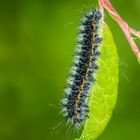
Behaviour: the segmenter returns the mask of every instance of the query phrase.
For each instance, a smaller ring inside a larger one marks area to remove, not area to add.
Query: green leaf
[[[111,33],[109,28],[105,23],[103,26],[103,42],[100,48],[101,55],[98,60],[98,62],[99,70],[95,73],[96,81],[94,85],[93,84],[93,89],[91,94],[89,105],[90,112],[89,113],[89,118],[86,122],[81,137],[77,140],[93,140],[95,139],[102,133],[110,119],[111,115],[116,103],[117,96],[118,90],[119,66],[118,55],[116,47]]]

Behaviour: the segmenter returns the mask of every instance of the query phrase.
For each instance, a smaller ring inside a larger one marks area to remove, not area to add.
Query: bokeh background
[[[63,95],[63,90],[66,84],[66,79],[68,75],[70,66],[72,62],[79,22],[83,12],[88,11],[97,5],[97,0],[22,0],[24,1],[16,0],[0,0],[0,140],[74,140],[73,136],[65,132],[65,128],[58,127],[62,120],[62,117],[59,112],[60,110],[60,100]],[[110,122],[102,135],[97,140],[140,140],[140,66],[137,61],[135,55],[133,54],[129,45],[121,30],[115,22],[106,13],[105,18],[113,33],[115,42],[117,46],[120,59],[120,77],[119,92],[117,104]],[[133,27],[140,30],[140,0],[120,0],[122,1],[111,0],[112,3],[123,18]],[[139,45],[140,47],[140,42],[137,41]]]

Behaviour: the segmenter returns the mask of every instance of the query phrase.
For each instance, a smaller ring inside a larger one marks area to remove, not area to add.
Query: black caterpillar
[[[64,112],[64,116],[67,121],[71,123],[74,127],[80,127],[85,122],[88,117],[89,108],[88,106],[90,90],[95,80],[94,76],[93,78],[93,74],[98,68],[98,64],[97,66],[96,61],[100,53],[97,48],[101,43],[102,39],[99,34],[100,24],[99,24],[102,17],[102,16],[101,12],[97,9],[94,10],[89,13],[85,14],[84,17],[81,22],[80,28],[80,32],[79,34],[80,38],[78,41],[78,49],[76,53],[76,59],[73,64],[72,71],[68,80],[67,87],[65,91],[65,96],[63,100],[62,101],[62,111]]]

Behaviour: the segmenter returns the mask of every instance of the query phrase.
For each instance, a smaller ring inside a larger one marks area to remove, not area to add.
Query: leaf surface
[[[117,100],[119,75],[119,63],[117,50],[114,42],[113,37],[109,28],[105,23],[103,26],[102,37],[103,35],[103,41],[100,47],[100,50],[101,54],[98,59],[97,63],[99,67],[98,71],[94,73],[94,77],[96,78],[96,82],[94,84],[92,88],[89,104],[89,118],[86,122],[81,136],[78,140],[94,140],[102,133],[110,119]]]

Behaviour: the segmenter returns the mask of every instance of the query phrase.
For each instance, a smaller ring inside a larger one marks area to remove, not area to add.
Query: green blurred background
[[[26,0],[22,1],[18,0],[0,0],[0,140],[73,140],[73,136],[65,132],[65,128],[56,127],[62,121],[62,117],[59,112],[60,110],[60,100],[63,95],[63,90],[66,84],[66,79],[68,75],[70,66],[72,62],[79,22],[83,12],[91,9],[97,5],[97,0]],[[129,45],[121,30],[115,22],[106,13],[105,18],[113,33],[115,42],[117,46],[120,59],[120,75],[119,94],[117,104],[110,122],[102,135],[97,140],[140,140],[140,66],[137,61],[135,55],[133,54]],[[120,0],[122,1],[111,0],[112,3],[123,18],[133,27],[140,30],[140,0]]]

